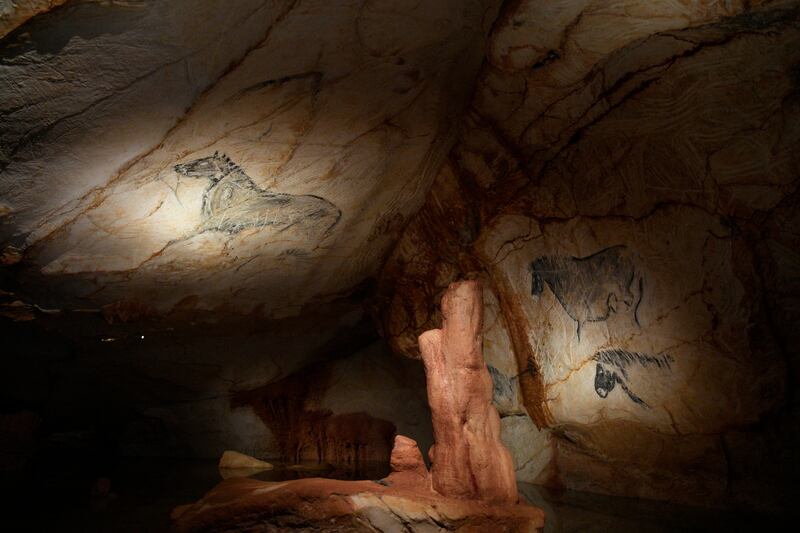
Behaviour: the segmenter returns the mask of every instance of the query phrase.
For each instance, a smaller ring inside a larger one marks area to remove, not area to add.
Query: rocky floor
[[[63,532],[154,532],[169,531],[169,513],[177,505],[197,500],[221,479],[214,460],[188,461],[157,459],[136,459],[119,466],[111,483],[110,495],[105,497],[90,496],[92,481],[87,474],[65,465],[40,473],[35,481],[14,483],[14,489],[4,482],[3,498],[14,511],[3,519],[3,530],[11,532],[46,531],[54,528]],[[554,492],[535,485],[520,484],[520,492],[532,503],[543,508],[548,514],[547,532],[607,532],[750,531],[782,531],[780,517],[725,509],[707,509],[570,491]],[[297,475],[290,471],[278,469],[268,475],[275,480]]]

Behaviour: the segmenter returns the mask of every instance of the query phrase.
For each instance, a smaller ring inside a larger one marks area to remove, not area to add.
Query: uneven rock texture
[[[512,503],[517,501],[517,490],[512,461],[508,451],[501,442],[499,417],[492,403],[492,382],[482,355],[482,336],[483,314],[481,285],[473,280],[451,284],[442,299],[441,304],[443,319],[441,329],[425,331],[419,338],[420,351],[425,365],[428,395],[431,411],[435,442],[429,453],[433,489],[444,496]]]
[[[501,419],[501,440],[511,454],[517,481],[526,483],[545,484],[552,482],[554,454],[551,442],[551,432],[544,430],[539,430],[529,416],[523,414],[506,416]]]
[[[325,531],[478,531],[488,529],[513,532],[536,532],[544,526],[544,514],[540,509],[519,503],[511,457],[500,441],[500,420],[492,404],[492,383],[481,353],[482,295],[480,285],[473,280],[451,284],[442,301],[444,321],[441,329],[431,330],[420,336],[420,348],[425,364],[435,441],[429,453],[433,464],[430,473],[415,440],[401,435],[395,437],[390,459],[391,475],[379,481],[343,481],[316,478],[270,483],[243,480],[222,482],[197,503],[176,508],[172,514],[176,531],[274,531],[303,528]]]
[[[163,314],[190,296],[194,310],[226,309],[230,312],[275,317],[297,314],[308,301],[347,291],[378,270],[403,223],[417,210],[452,141],[456,115],[469,95],[494,3],[489,0],[419,2],[286,0],[185,1],[164,2],[82,2],[35,17],[3,40],[0,61],[0,128],[3,148],[0,152],[0,240],[19,255],[21,275],[30,276],[26,297],[49,308],[95,307],[136,298]]]
[[[257,456],[388,461],[395,429],[426,447],[432,439],[417,374],[388,357],[360,353],[377,338],[363,304],[368,302],[394,352],[419,359],[418,335],[441,325],[439,302],[451,282],[472,278],[483,285],[483,352],[489,373],[475,392],[483,407],[489,393],[501,419],[488,427],[505,442],[518,479],[562,487],[681,501],[772,506],[793,503],[794,472],[785,465],[800,463],[800,327],[798,170],[800,166],[800,4],[797,0],[663,1],[543,0],[231,0],[20,0],[0,3],[0,322],[4,412],[34,411],[46,429],[65,419],[104,437],[102,445],[126,455],[216,456],[229,447]],[[293,379],[315,383],[318,392],[288,384]]]
[[[485,342],[495,388],[494,399],[503,417],[516,417],[518,399],[537,428],[504,418],[504,438],[518,466],[530,465],[525,476],[557,486],[684,501],[746,501],[770,506],[784,498],[774,487],[757,496],[745,487],[756,482],[758,453],[743,442],[754,437],[758,449],[789,459],[791,444],[781,444],[778,428],[796,427],[793,387],[798,356],[792,319],[797,300],[795,254],[789,251],[795,235],[800,104],[797,66],[800,62],[800,4],[794,1],[753,3],[543,2],[506,2],[491,32],[489,49],[463,131],[418,215],[411,221],[386,265],[376,303],[385,333],[397,351],[418,358],[413,338],[442,319],[435,302],[451,281],[467,276],[483,280],[487,307],[498,309]]]
[[[258,388],[236,392],[230,401],[236,412],[255,413],[274,436],[277,446],[271,450],[271,455],[289,463],[311,462],[329,464],[356,474],[364,470],[371,463],[389,464],[393,441],[398,431],[412,436],[428,446],[432,443],[432,432],[425,394],[424,372],[421,364],[386,353],[383,343],[375,343],[356,354],[331,362],[313,365],[288,377]]]
[[[99,427],[127,454],[216,457],[229,447],[261,457],[279,454],[281,438],[250,408],[232,408],[231,397],[281,380],[308,366],[356,353],[376,337],[362,304],[370,284],[406,222],[417,210],[455,138],[460,114],[468,102],[498,1],[278,0],[73,0],[67,3],[26,0],[0,3],[0,317],[15,340],[1,368],[19,379],[5,388],[11,403]],[[395,426],[425,444],[431,441],[427,407],[415,391],[407,391],[407,404],[388,398],[372,402],[385,444],[371,455],[387,462]],[[341,416],[368,410],[364,400],[393,367],[376,357],[375,374],[349,395],[328,395],[317,408]],[[52,338],[57,346],[39,350],[39,337]],[[33,324],[23,329],[6,325],[7,319]]]
[[[430,486],[430,477],[429,472],[416,441],[405,436],[398,434],[395,438],[390,460],[390,465],[392,472],[387,480],[400,484],[425,485]]]
[[[223,481],[196,504],[176,508],[172,515],[177,532],[227,531],[281,531],[300,529],[328,532],[377,531],[382,532],[407,531],[421,533],[431,531],[491,531],[521,533],[534,533],[544,526],[544,513],[538,508],[520,505],[500,505],[444,498],[433,493],[409,488],[385,487],[373,481],[343,481],[313,478],[284,482],[267,482],[240,478]]]
[[[31,18],[37,15],[67,2],[67,0],[5,0],[0,5],[0,39],[4,37]]]
[[[282,531],[293,529],[333,532],[344,531],[416,532],[443,531],[494,531],[524,533],[540,531],[544,525],[545,516],[541,509],[523,504],[501,504],[448,498],[431,491],[419,450],[412,440],[398,436],[392,462],[396,470],[382,481],[343,481],[315,478],[283,482],[265,482],[248,479],[225,480],[195,504],[178,507],[173,511],[174,529],[179,532],[222,531]]]

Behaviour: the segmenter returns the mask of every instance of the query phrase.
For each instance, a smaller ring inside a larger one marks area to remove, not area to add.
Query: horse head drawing
[[[217,182],[234,170],[238,168],[226,155],[216,152],[211,156],[193,160],[187,163],[178,164],[173,167],[176,172],[188,177],[209,179],[213,182]]]
[[[608,370],[598,363],[596,367],[595,383],[594,384],[596,392],[601,398],[606,398],[616,385],[617,377],[614,371]]]

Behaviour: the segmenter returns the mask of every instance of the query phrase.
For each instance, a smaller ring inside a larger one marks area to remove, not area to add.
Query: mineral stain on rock
[[[187,177],[208,179],[210,183],[203,193],[201,217],[203,221],[200,231],[222,231],[233,235],[245,229],[270,226],[280,232],[301,225],[311,234],[325,235],[337,225],[342,213],[334,204],[321,197],[313,195],[296,195],[272,192],[259,188],[251,178],[226,155],[216,152],[211,156],[193,160],[187,163],[175,165],[173,170]]]
[[[621,312],[629,312],[639,326],[638,311],[643,295],[643,278],[636,268],[632,255],[625,245],[615,245],[585,257],[563,256],[543,256],[536,259],[530,264],[532,283],[531,294],[535,296],[542,295],[546,283],[567,314],[577,323],[576,335],[580,341],[582,325],[587,322],[602,322],[608,320],[611,315]]]
[[[320,464],[326,464],[355,473],[360,471],[369,463],[385,463],[389,461],[393,440],[397,431],[393,422],[372,416],[365,412],[351,412],[335,414],[328,409],[314,407],[316,395],[328,387],[328,369],[324,368],[310,374],[295,374],[256,389],[234,393],[231,400],[232,408],[250,406],[276,437],[281,460],[293,463],[310,462]]]

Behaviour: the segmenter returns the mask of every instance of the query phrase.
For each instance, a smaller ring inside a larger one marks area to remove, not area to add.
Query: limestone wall
[[[385,269],[378,307],[383,307],[383,329],[397,351],[416,357],[412,336],[438,322],[437,296],[454,278],[475,277],[485,280],[487,309],[485,351],[495,379],[495,401],[503,417],[504,436],[523,479],[572,488],[680,501],[767,500],[780,497],[775,490],[758,492],[781,467],[769,469],[759,457],[792,455],[774,434],[793,420],[795,372],[795,277],[798,147],[800,132],[797,66],[800,60],[798,4],[774,1],[760,7],[745,4],[620,2],[525,2],[508,3],[492,30],[489,51],[464,128],[422,209],[408,226]]]

